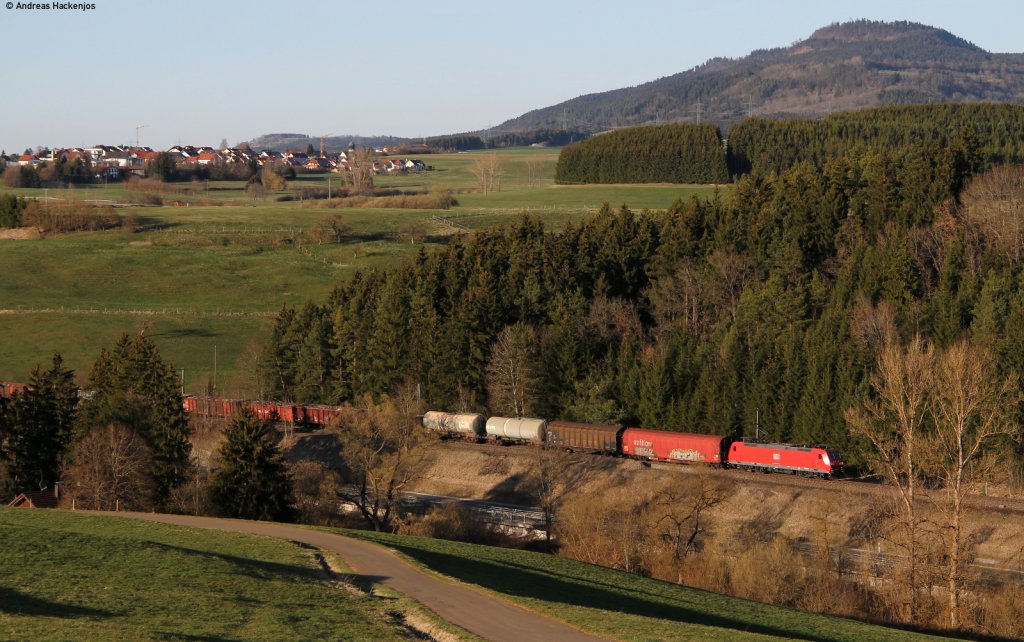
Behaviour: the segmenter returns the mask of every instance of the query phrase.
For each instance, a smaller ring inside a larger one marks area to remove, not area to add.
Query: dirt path
[[[252,521],[172,515],[133,513],[104,513],[113,516],[146,520],[184,526],[215,529],[275,537],[301,542],[336,553],[357,573],[375,582],[383,584],[419,602],[442,618],[488,640],[499,642],[523,642],[529,640],[572,642],[595,642],[604,639],[583,632],[562,623],[460,584],[442,580],[415,567],[381,546],[338,535],[299,528]]]

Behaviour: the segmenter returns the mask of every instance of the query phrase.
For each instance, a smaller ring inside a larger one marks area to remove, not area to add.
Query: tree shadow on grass
[[[210,338],[220,336],[221,333],[213,332],[209,330],[198,328],[182,328],[180,329],[169,330],[161,332],[151,333],[150,336],[155,337],[178,338]]]
[[[712,613],[702,610],[656,601],[665,597],[652,595],[652,599],[643,599],[637,592],[621,587],[604,584],[588,579],[563,575],[513,563],[494,563],[479,559],[469,560],[459,556],[390,543],[388,545],[401,551],[437,571],[468,583],[478,585],[509,595],[551,602],[623,613],[652,618],[809,641],[846,639],[842,636],[803,633],[775,626],[755,615],[747,619]]]
[[[17,615],[59,617],[64,618],[91,617],[110,617],[122,614],[116,612],[76,605],[57,602],[26,594],[11,588],[0,586],[0,613]]]

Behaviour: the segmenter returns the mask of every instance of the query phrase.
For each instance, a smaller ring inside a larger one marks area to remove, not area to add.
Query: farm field
[[[5,544],[0,551],[0,640],[98,640],[217,639],[247,640],[320,639],[355,639],[404,640],[388,612],[402,608],[404,601],[382,600],[360,593],[347,591],[327,581],[310,550],[286,541],[205,530],[197,530],[51,510],[0,509],[0,528]]]
[[[436,169],[417,175],[377,177],[376,186],[408,190],[452,189],[460,204],[448,210],[325,208],[322,202],[251,200],[240,181],[196,183],[191,193],[165,197],[165,205],[118,208],[119,214],[137,213],[143,230],[81,233],[26,240],[0,239],[0,380],[24,380],[35,365],[48,362],[53,352],[61,352],[71,367],[85,374],[103,346],[112,344],[121,333],[145,329],[176,368],[184,368],[186,392],[201,392],[214,379],[213,348],[218,348],[217,391],[229,396],[252,395],[252,346],[259,344],[266,321],[282,306],[323,300],[332,288],[359,270],[388,267],[421,250],[442,247],[453,234],[502,225],[525,212],[542,217],[551,229],[592,214],[604,203],[662,210],[677,198],[712,197],[714,186],[648,185],[555,186],[552,181],[558,149],[499,150],[506,172],[499,192],[478,194],[471,166],[477,153],[429,155],[422,157]],[[0,188],[0,192],[53,199],[129,201],[124,185],[97,185],[77,188],[34,190]],[[343,243],[318,243],[309,237],[317,222],[336,214],[352,230]],[[338,187],[339,175],[299,175],[287,188],[297,199],[303,187]]]

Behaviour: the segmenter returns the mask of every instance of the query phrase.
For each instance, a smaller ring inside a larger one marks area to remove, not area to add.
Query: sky
[[[161,150],[176,144],[217,145],[223,138],[232,144],[272,132],[293,132],[313,135],[389,135],[416,137],[477,130],[585,94],[631,86],[684,71],[714,57],[740,57],[756,49],[788,46],[830,23],[859,19],[908,20],[943,28],[991,52],[1024,52],[1024,1],[993,0],[981,6],[961,0],[836,2],[816,0],[621,1],[547,0],[389,0],[279,1],[251,0],[87,0],[93,10],[0,8],[0,88],[0,147],[9,153],[36,146],[57,147],[135,143],[138,124],[141,143]]]

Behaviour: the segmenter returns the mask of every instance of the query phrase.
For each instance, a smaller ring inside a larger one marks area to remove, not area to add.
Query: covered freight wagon
[[[828,477],[843,470],[843,462],[840,454],[836,451],[817,446],[802,446],[786,444],[736,441],[728,448],[728,465],[732,467],[769,472],[787,472],[795,474],[807,474]]]
[[[616,454],[619,448],[618,439],[621,427],[613,425],[604,425],[562,421],[554,421],[547,424],[545,441],[550,446],[560,448],[574,452],[591,452],[607,454]]]
[[[484,415],[472,413],[450,413],[438,411],[429,411],[424,414],[422,421],[423,427],[427,430],[433,432],[456,434],[468,437],[484,437],[486,433],[486,421]]]
[[[489,437],[500,440],[522,441],[543,442],[547,423],[545,419],[529,418],[490,417],[486,423],[486,433]]]
[[[714,464],[722,464],[724,437],[720,436],[662,431],[634,428],[628,428],[623,431],[621,439],[621,451],[623,455],[651,460],[677,462],[700,462]]]

